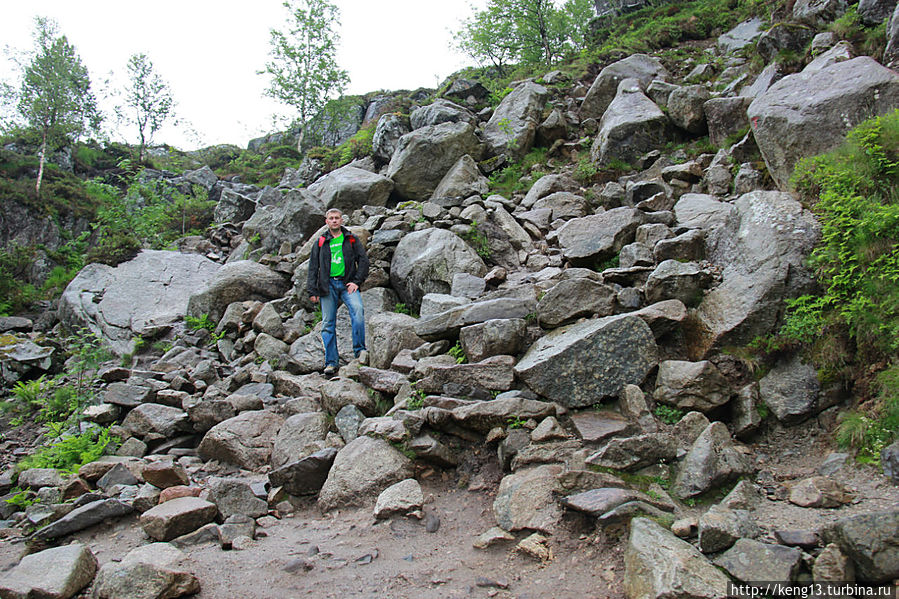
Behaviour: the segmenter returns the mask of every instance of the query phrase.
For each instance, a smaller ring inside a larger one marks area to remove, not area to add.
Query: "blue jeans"
[[[337,345],[336,322],[337,311],[341,303],[345,303],[350,314],[354,355],[358,356],[360,352],[366,349],[365,343],[364,313],[360,290],[350,294],[341,278],[329,278],[329,294],[320,297],[322,313],[322,338],[325,349],[325,365],[338,367],[339,357]]]

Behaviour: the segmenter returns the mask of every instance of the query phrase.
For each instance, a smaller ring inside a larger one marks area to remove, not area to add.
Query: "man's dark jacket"
[[[325,296],[329,294],[329,285],[331,262],[331,254],[329,242],[333,237],[329,229],[313,245],[307,278],[307,295],[312,296]],[[344,284],[352,282],[361,287],[368,275],[369,269],[369,260],[363,244],[345,227],[341,227],[343,234],[343,241],[342,245],[345,267],[345,272],[343,278]]]

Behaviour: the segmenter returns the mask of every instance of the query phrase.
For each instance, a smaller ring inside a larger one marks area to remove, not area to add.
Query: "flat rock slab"
[[[790,581],[800,566],[802,551],[798,549],[778,545],[762,543],[751,539],[742,538],[737,540],[735,544],[717,559],[715,563],[723,568],[736,579],[744,582],[765,580],[786,582]]]
[[[315,494],[321,489],[325,482],[338,451],[336,448],[326,448],[302,459],[287,464],[282,467],[272,471],[269,475],[269,479],[273,487],[282,486],[287,493],[298,496]]]
[[[635,426],[622,415],[616,412],[604,410],[605,411],[585,411],[572,414],[571,420],[576,432],[585,442],[596,443],[613,436],[626,435],[636,432]]]
[[[159,541],[169,541],[184,534],[191,532],[212,521],[218,513],[216,505],[207,501],[194,497],[180,497],[161,504],[145,512],[140,519],[141,526],[148,535]]]
[[[598,517],[628,502],[641,501],[650,504],[656,503],[647,495],[633,490],[618,488],[598,488],[565,497],[561,502],[565,507],[586,513],[594,517]],[[672,506],[665,504],[660,504],[655,506],[670,511]]]
[[[69,599],[90,583],[96,573],[98,564],[90,549],[78,542],[68,545],[47,549],[38,553],[25,556],[0,582],[0,597],[12,599],[29,599],[33,598],[52,599]]]
[[[115,499],[106,499],[108,500],[95,501],[75,509],[67,515],[34,533],[33,539],[50,540],[78,531],[107,520],[124,516],[133,512],[134,508]]]

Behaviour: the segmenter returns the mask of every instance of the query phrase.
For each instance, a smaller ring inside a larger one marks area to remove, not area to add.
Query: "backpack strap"
[[[325,237],[323,236],[321,236],[318,241],[318,247],[321,248],[325,242]]]

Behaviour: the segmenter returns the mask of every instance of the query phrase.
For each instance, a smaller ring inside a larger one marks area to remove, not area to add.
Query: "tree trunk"
[[[39,154],[40,158],[39,165],[39,170],[35,188],[38,199],[40,200],[42,179],[45,165],[47,144],[47,135],[45,131],[43,134],[41,148]]]

